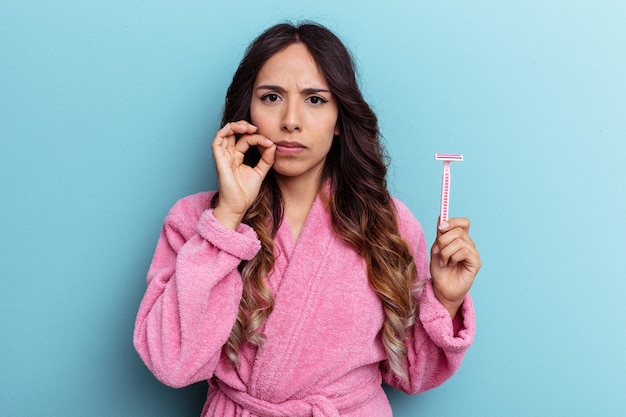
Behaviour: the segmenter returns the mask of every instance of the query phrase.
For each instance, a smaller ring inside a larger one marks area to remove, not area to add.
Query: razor
[[[448,221],[450,190],[450,182],[451,178],[450,171],[450,162],[459,162],[463,161],[463,154],[435,154],[435,160],[442,161],[444,162],[443,168],[441,197],[440,218],[440,224]]]

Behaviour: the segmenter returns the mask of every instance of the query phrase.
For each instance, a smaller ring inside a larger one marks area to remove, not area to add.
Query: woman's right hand
[[[244,120],[242,121],[228,123],[216,133],[212,146],[218,177],[219,201],[214,210],[215,217],[224,225],[234,230],[238,227],[245,213],[257,197],[263,180],[274,163],[276,147],[274,143],[266,137],[255,133],[258,128]],[[243,163],[245,153],[251,146],[256,146],[261,154],[259,162],[253,167],[248,166]],[[240,139],[236,141],[236,135],[241,135]]]

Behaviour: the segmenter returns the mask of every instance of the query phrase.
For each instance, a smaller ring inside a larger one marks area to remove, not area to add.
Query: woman
[[[440,226],[429,257],[420,224],[402,203],[390,197],[386,184],[386,169],[376,117],[360,94],[351,57],[337,36],[318,24],[278,25],[268,29],[251,44],[228,88],[222,126],[212,144],[220,191],[196,194],[180,200],[167,215],[148,275],[148,288],[140,306],[135,329],[135,345],[143,360],[159,380],[176,388],[208,379],[210,388],[202,416],[391,416],[391,409],[381,386],[382,381],[410,393],[417,393],[440,385],[456,371],[474,336],[474,312],[468,292],[482,263],[468,232],[469,220],[455,218]]]

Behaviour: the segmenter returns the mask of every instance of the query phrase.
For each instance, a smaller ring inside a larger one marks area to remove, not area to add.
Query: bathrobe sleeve
[[[435,297],[430,276],[429,255],[422,227],[409,210],[400,202],[396,201],[401,232],[404,238],[413,250],[420,284],[417,294],[418,304],[417,318],[414,326],[407,331],[406,342],[408,349],[408,381],[401,380],[385,366],[383,370],[383,378],[387,384],[410,394],[416,394],[439,386],[453,375],[460,366],[466,351],[474,340],[475,328],[475,315],[471,298],[468,293],[455,320],[451,319],[447,310]]]
[[[229,336],[237,315],[238,307],[242,292],[242,280],[237,268],[241,261],[252,259],[261,247],[254,230],[242,224],[237,231],[230,230],[219,223],[209,208],[211,193],[201,193],[181,199],[170,211],[165,220],[147,276],[147,289],[141,302],[136,320],[134,338],[135,347],[145,364],[161,382],[174,387],[181,387],[210,378],[219,360],[222,348]]]

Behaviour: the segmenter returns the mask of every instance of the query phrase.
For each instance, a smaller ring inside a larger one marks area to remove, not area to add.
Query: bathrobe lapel
[[[261,398],[275,398],[283,394],[290,395],[277,387],[285,386],[287,374],[295,371],[288,369],[288,362],[294,350],[303,343],[305,324],[311,314],[316,314],[315,302],[319,292],[324,290],[322,278],[331,263],[328,258],[337,242],[331,227],[329,215],[318,195],[303,226],[299,239],[296,243],[287,224],[281,225],[276,241],[282,253],[276,258],[276,273],[269,278],[275,299],[275,308],[265,324],[264,332],[269,344],[258,352],[248,387],[250,393]]]

